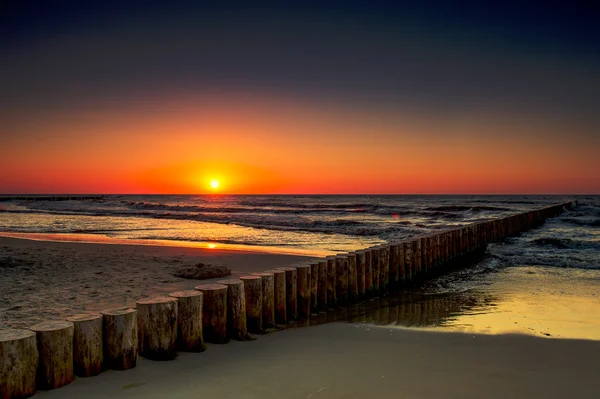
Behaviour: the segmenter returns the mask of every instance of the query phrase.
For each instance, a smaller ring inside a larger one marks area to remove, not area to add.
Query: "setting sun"
[[[210,181],[210,185],[212,189],[216,189],[218,188],[220,184],[219,180],[214,179]]]

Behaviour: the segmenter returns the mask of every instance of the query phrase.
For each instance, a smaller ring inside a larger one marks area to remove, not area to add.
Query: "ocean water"
[[[239,246],[246,248],[282,250],[319,256],[354,250],[388,241],[520,212],[576,198],[580,204],[573,210],[566,210],[540,227],[488,246],[484,255],[472,264],[429,281],[408,293],[381,300],[360,316],[362,321],[388,326],[435,328],[489,333],[516,332],[558,337],[600,339],[600,196],[225,196],[146,196],[112,195],[100,200],[72,201],[0,201],[0,235],[18,234],[28,236],[52,234],[52,239],[75,236],[86,241],[127,240],[181,244],[215,247]]]

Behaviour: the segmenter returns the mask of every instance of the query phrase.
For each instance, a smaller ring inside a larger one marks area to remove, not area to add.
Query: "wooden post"
[[[317,298],[318,296],[317,303],[319,309],[327,309],[327,261],[325,260],[318,263],[318,271]]]
[[[244,282],[239,279],[218,280],[217,283],[227,287],[227,333],[229,338],[240,341],[244,341],[249,339],[248,334],[246,312],[246,299],[244,286]]]
[[[310,265],[306,264],[299,264],[295,265],[297,272],[297,291],[298,317],[302,319],[308,318],[310,314],[311,304],[311,270]]]
[[[413,271],[414,270],[421,277],[418,277],[422,279],[424,278],[424,274],[422,269],[421,254],[421,242],[420,238],[416,238],[412,240],[414,263]]]
[[[336,286],[336,290],[337,306],[346,306],[348,303],[348,260],[346,255],[339,255],[335,257],[336,272],[337,280]]]
[[[418,239],[420,239],[421,259],[421,265],[423,273],[426,274],[430,272],[431,268],[429,264],[429,256],[428,252],[429,246],[429,237],[427,236],[423,236]]]
[[[398,252],[397,256],[398,262],[398,276],[399,280],[398,281],[399,287],[404,285],[406,281],[405,272],[405,247],[406,243],[403,241],[397,243],[398,248],[397,252]]]
[[[348,265],[348,303],[354,303],[359,299],[358,290],[357,262],[357,257],[355,253],[349,253],[347,257]]]
[[[36,333],[30,330],[22,329],[7,329],[5,330],[0,330],[0,399],[25,398],[34,395],[36,390],[36,373],[39,359],[37,345]]]
[[[202,318],[203,300],[203,296],[202,292],[193,290],[171,292],[169,296],[178,300],[178,319],[177,342],[178,348],[183,351],[196,352],[203,352],[206,348],[203,337]]]
[[[389,293],[389,281],[390,259],[390,247],[387,245],[381,245],[379,248],[380,277],[379,284],[381,294],[385,295]]]
[[[364,250],[365,256],[365,298],[370,298],[374,295],[373,290],[373,281],[372,260],[371,249]]]
[[[366,258],[365,251],[360,250],[355,252],[356,256],[357,270],[358,294],[360,300],[365,298],[365,280]]]
[[[275,298],[274,277],[274,273],[265,272],[260,273],[253,273],[253,275],[261,277],[262,281],[262,285],[263,291],[262,290],[263,301],[263,329],[271,329],[276,327],[275,314],[275,304],[274,302]]]
[[[67,321],[73,323],[74,327],[73,355],[74,359],[74,373],[81,377],[95,376],[101,373],[103,368],[103,318],[101,314],[81,314],[67,318]]]
[[[373,247],[369,249],[371,255],[372,275],[373,293],[375,296],[379,296],[380,290],[380,273],[381,267],[379,247]]]
[[[48,321],[34,325],[30,329],[36,333],[37,341],[37,348],[39,356],[39,361],[36,376],[36,385],[38,389],[55,389],[71,383],[74,379],[73,360],[73,342],[74,328],[73,323],[66,321]]]
[[[441,232],[443,233],[439,233],[438,238],[440,253],[440,258],[439,265],[440,263],[440,268],[442,268],[446,265],[447,261],[447,248],[446,237],[445,233]]]
[[[203,334],[206,342],[218,344],[226,344],[229,340],[227,330],[227,296],[228,286],[220,284],[205,284],[194,287],[203,293]]]
[[[103,318],[104,338],[103,342],[105,366],[109,369],[120,370],[126,370],[136,367],[138,352],[138,336],[137,313],[135,309],[124,308],[101,311]]]
[[[412,241],[406,241],[404,246],[405,250],[404,256],[405,268],[405,277],[407,282],[412,282],[414,277],[414,271],[413,267],[414,263],[414,255],[413,250]]]
[[[285,271],[281,270],[274,269],[272,270],[265,270],[265,273],[273,273],[274,296],[275,314],[275,323],[282,325],[285,325],[287,322],[287,303],[285,291]]]
[[[318,289],[319,267],[319,261],[313,261],[310,265],[310,278],[311,286],[310,291],[311,295],[310,299],[311,309],[311,314],[316,314],[318,311]]]
[[[298,316],[297,293],[297,269],[294,267],[282,267],[278,269],[285,271],[286,289],[286,307],[287,317],[288,321],[292,320],[296,320]]]
[[[239,278],[244,282],[244,288],[246,303],[246,319],[248,331],[252,333],[260,334],[264,333],[262,321],[263,314],[262,283],[262,278],[258,276],[243,276]]]
[[[390,292],[395,292],[398,288],[399,277],[398,262],[398,243],[390,243],[388,247],[389,249],[389,288]]]
[[[327,279],[327,303],[329,308],[335,308],[337,305],[336,286],[337,280],[336,273],[336,269],[335,256],[326,256],[328,274]]]
[[[177,337],[177,299],[170,297],[155,297],[153,298],[147,298],[136,301],[139,341],[139,355],[152,360],[173,360],[177,355],[176,347]]]

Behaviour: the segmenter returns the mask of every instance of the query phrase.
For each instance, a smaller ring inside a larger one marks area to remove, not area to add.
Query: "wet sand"
[[[594,398],[600,390],[600,381],[597,377],[597,361],[600,354],[600,341],[554,340],[522,335],[482,335],[401,330],[355,323],[331,323],[313,327],[291,329],[263,336],[252,342],[232,342],[226,345],[209,345],[207,351],[199,354],[183,353],[172,362],[156,362],[140,359],[137,368],[127,371],[109,371],[93,378],[77,379],[70,385],[58,390],[38,393],[39,399],[70,398],[179,398],[368,398],[558,398]]]
[[[85,311],[95,311],[118,306],[133,306],[138,298],[161,295],[181,289],[192,289],[197,285],[215,280],[188,280],[172,276],[179,267],[195,264],[199,262],[225,265],[231,269],[233,276],[237,276],[289,265],[310,258],[302,256],[231,250],[159,246],[40,241],[0,237],[0,328],[17,327],[27,327],[44,320],[60,320],[69,315]]]

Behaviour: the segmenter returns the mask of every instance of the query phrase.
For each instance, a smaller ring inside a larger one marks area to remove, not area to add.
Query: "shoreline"
[[[0,232],[0,237],[15,239],[48,242],[61,242],[95,244],[146,246],[171,247],[178,248],[190,248],[248,253],[256,253],[319,257],[323,257],[336,254],[336,251],[315,250],[311,250],[295,248],[287,248],[275,246],[260,246],[201,241],[159,240],[135,239],[126,239],[112,238],[104,235],[96,234],[74,233],[29,233],[7,232]]]

